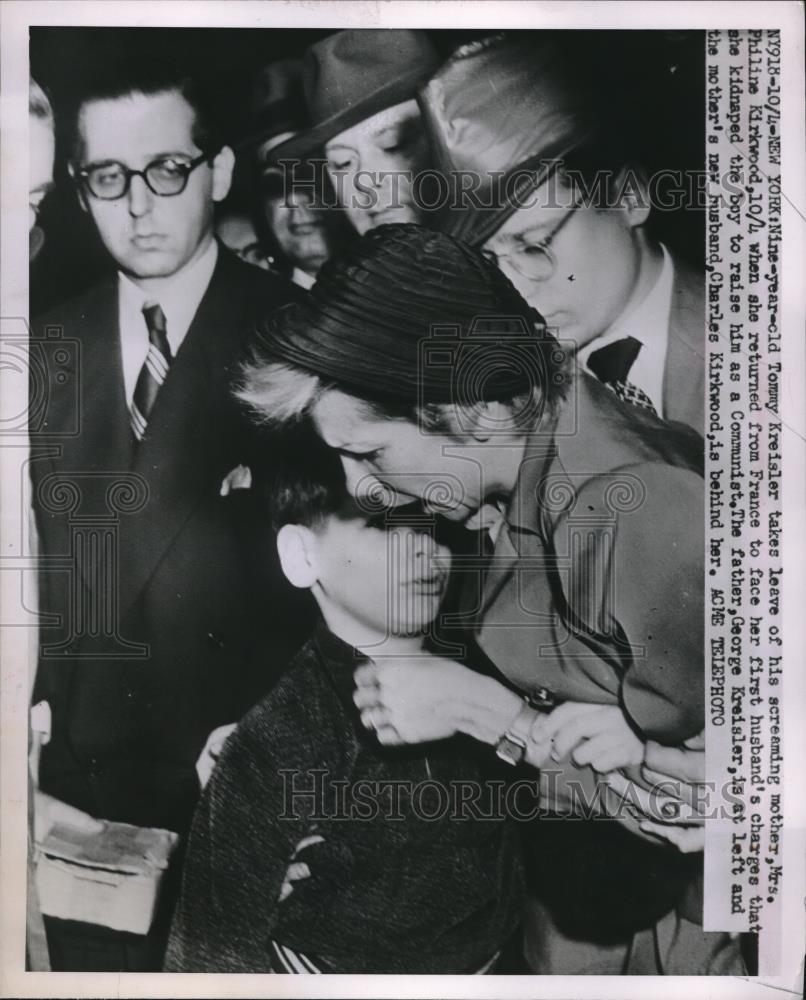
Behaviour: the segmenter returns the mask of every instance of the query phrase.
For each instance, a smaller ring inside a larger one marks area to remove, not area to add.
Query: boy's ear
[[[309,589],[318,581],[319,573],[316,546],[316,538],[312,531],[304,526],[288,524],[280,528],[277,537],[277,549],[283,573],[292,585],[299,588]]]

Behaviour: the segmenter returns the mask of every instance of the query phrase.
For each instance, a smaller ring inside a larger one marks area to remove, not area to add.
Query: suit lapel
[[[46,433],[51,426],[56,433],[52,439],[55,446],[49,452],[52,468],[50,477],[40,483],[41,499],[46,509],[68,490],[75,488],[77,502],[70,515],[90,523],[108,519],[108,490],[115,479],[127,474],[131,456],[131,435],[129,430],[118,328],[116,279],[112,279],[103,285],[79,313],[64,324],[67,365],[59,365],[55,378],[51,378]],[[77,563],[88,586],[92,585],[93,569],[89,562],[80,559]]]
[[[226,373],[237,350],[237,330],[233,329],[233,314],[239,315],[235,301],[238,292],[223,278],[226,264],[221,258],[152,410],[144,440],[137,446],[132,468],[148,485],[149,501],[137,520],[136,530],[124,533],[123,546],[125,577],[121,582],[123,611],[136,599],[172,542],[197,505],[217,493],[223,476],[230,470],[223,465],[238,463],[221,448],[227,436],[222,422],[226,404]]]
[[[663,385],[663,405],[667,419],[682,421],[702,434],[704,419],[704,376],[705,315],[703,278],[675,261],[675,278],[669,326],[669,335]]]
[[[65,380],[51,384],[52,406],[49,412],[49,423],[59,430],[59,453],[54,460],[56,471],[65,473],[91,471],[119,471],[128,467],[131,453],[128,410],[126,406],[117,313],[117,282],[113,280],[104,285],[99,291],[95,301],[89,304],[78,320],[76,331],[71,330],[76,347],[71,359],[75,363],[58,373]],[[61,435],[74,425],[77,433]],[[77,405],[77,426],[74,414]]]

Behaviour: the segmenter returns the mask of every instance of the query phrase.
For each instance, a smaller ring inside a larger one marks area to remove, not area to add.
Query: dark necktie
[[[593,374],[622,400],[632,405],[647,409],[657,416],[654,405],[647,393],[628,379],[629,372],[642,346],[640,341],[632,337],[625,337],[591,353],[587,362],[588,367]]]
[[[136,440],[141,441],[145,434],[147,423],[158,393],[167,376],[171,358],[170,348],[167,337],[165,316],[159,304],[144,304],[143,313],[148,331],[149,349],[144,363],[138,376],[130,409],[131,424]]]

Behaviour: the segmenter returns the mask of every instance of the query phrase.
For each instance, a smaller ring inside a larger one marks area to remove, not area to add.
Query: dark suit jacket
[[[229,383],[254,318],[294,296],[291,286],[241,262],[221,248],[215,272],[150,415],[147,437],[135,450],[126,406],[118,332],[117,280],[113,278],[34,324],[35,373],[32,385],[32,467],[42,563],[40,661],[34,699],[47,698],[53,711],[53,738],[42,755],[41,788],[101,818],[184,830],[198,794],[194,764],[212,728],[235,720],[268,689],[272,673],[291,655],[305,626],[289,587],[282,586],[266,515],[246,489],[220,497],[221,480],[238,464],[249,464],[249,432],[229,393]],[[252,656],[258,640],[270,654],[258,665]]]
[[[669,334],[663,382],[663,405],[667,419],[685,423],[704,436],[705,334],[705,308],[704,275],[689,268],[680,259],[674,259],[675,272],[669,326]]]

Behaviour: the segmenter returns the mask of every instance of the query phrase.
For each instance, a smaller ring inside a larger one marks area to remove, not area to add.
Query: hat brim
[[[505,186],[509,177],[532,171],[532,178],[524,178],[513,190],[510,197],[499,205],[487,208],[472,206],[446,208],[437,221],[437,229],[478,249],[523,205],[523,200],[548,180],[564,157],[580,147],[585,142],[576,142],[557,151],[545,150],[511,169],[503,179]],[[543,163],[543,169],[533,169]]]
[[[392,106],[415,98],[418,85],[424,81],[434,69],[424,71],[421,67],[387,83],[365,96],[362,100],[299,134],[274,148],[270,153],[273,161],[303,159],[322,149],[327,142],[349,128]]]

